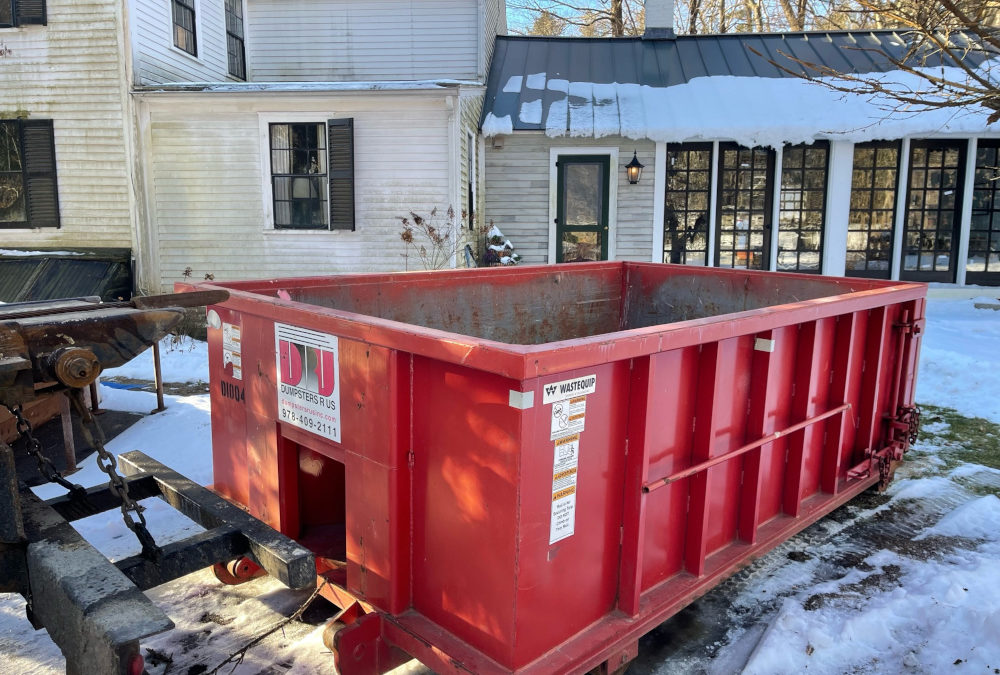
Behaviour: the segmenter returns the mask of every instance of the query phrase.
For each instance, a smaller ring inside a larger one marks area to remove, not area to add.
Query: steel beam
[[[208,530],[228,526],[240,532],[246,538],[250,555],[271,575],[290,588],[297,589],[312,587],[316,582],[315,560],[312,552],[205,488],[188,479],[139,451],[133,451],[119,455],[119,468],[124,475],[135,476],[145,473],[154,476],[161,497],[179,511]]]
[[[132,658],[139,653],[139,640],[173,628],[173,622],[137,588],[125,575],[76,532],[64,518],[27,489],[20,494],[27,544],[26,555],[32,623],[44,626],[65,657],[67,675],[124,674]]]

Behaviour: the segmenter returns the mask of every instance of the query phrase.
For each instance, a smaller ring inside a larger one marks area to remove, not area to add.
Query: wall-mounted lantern
[[[630,184],[638,184],[640,180],[644,166],[637,158],[636,152],[634,151],[632,160],[627,164],[625,166],[627,178]]]

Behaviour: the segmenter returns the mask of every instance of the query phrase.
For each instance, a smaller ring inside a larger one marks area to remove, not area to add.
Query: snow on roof
[[[675,41],[596,40],[542,41],[547,50],[527,51],[537,57],[517,58],[533,44],[530,39],[508,40],[492,65],[481,129],[486,137],[526,130],[540,130],[550,137],[600,138],[610,136],[669,142],[732,140],[748,146],[778,146],[824,138],[862,141],[922,134],[983,132],[989,112],[980,108],[924,110],[900,110],[891,100],[839,92],[780,70],[767,60],[788,53],[849,72],[866,73],[903,88],[927,89],[920,77],[894,69],[884,54],[896,54],[905,44],[894,32],[875,34],[804,34],[760,36],[693,36]],[[962,82],[968,76],[958,68],[933,64],[933,74]],[[987,61],[978,65],[984,73],[998,61]],[[554,70],[533,72],[531,66],[549,66]],[[719,52],[713,58],[709,44]]]

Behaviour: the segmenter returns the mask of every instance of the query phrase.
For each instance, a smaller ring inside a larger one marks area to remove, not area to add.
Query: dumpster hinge
[[[414,453],[412,449],[407,452],[407,462],[408,468],[412,470],[414,467]]]
[[[920,409],[916,406],[901,406],[898,411],[896,417],[889,420],[890,438],[887,446],[877,451],[869,449],[865,451],[866,460],[851,468],[847,473],[848,480],[868,479],[877,468],[879,475],[879,491],[884,490],[891,480],[895,463],[901,461],[905,452],[909,449],[910,444],[916,441],[919,429]]]

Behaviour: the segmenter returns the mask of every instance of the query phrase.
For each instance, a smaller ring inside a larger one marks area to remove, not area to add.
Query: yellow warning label
[[[558,491],[553,493],[553,497],[552,501],[554,502],[567,497],[575,494],[576,490],[576,486],[571,486]]]
[[[559,439],[554,442],[557,447],[569,443],[573,443],[579,441],[579,434],[574,435],[565,437],[566,438]]]
[[[567,419],[571,422],[573,422],[577,420],[581,420],[585,418],[585,414],[583,413],[579,413],[581,414],[570,415]]]
[[[559,472],[553,475],[553,481],[558,481],[566,478],[572,476],[577,473],[577,469],[575,468],[568,470]]]

